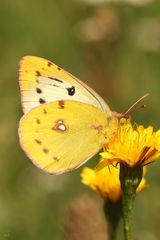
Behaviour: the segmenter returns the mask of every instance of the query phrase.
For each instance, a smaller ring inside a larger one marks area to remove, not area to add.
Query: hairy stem
[[[142,173],[143,171],[141,167],[131,167],[120,164],[120,179],[122,191],[123,211],[123,215],[124,235],[124,239],[127,240],[133,240],[133,207],[136,194],[136,190],[142,178]]]

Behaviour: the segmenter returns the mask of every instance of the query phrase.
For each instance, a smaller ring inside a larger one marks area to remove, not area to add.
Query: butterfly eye
[[[68,90],[68,95],[73,96],[75,93],[75,87],[73,86],[69,88],[66,88],[67,92]]]

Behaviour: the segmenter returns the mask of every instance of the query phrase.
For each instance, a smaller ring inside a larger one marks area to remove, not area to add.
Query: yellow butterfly
[[[19,69],[19,81],[22,106],[24,115],[20,121],[19,131],[20,143],[27,156],[32,160],[35,165],[51,174],[59,174],[77,168],[98,152],[106,141],[112,134],[116,127],[113,115],[107,104],[105,102],[95,91],[81,81],[51,62],[42,58],[31,56],[24,56],[20,62]],[[113,119],[114,124],[111,123]]]

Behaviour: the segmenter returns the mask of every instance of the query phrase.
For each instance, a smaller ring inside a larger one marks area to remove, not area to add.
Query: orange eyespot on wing
[[[77,168],[99,151],[105,140],[105,132],[109,123],[104,113],[97,108],[89,104],[73,101],[55,101],[55,102],[42,105],[33,109],[22,118],[20,122],[19,131],[20,143],[24,151],[33,162],[36,165],[40,168],[52,174],[59,174]]]
[[[19,80],[21,96],[21,100],[24,113],[28,112],[33,108],[40,105],[51,102],[61,100],[69,100],[87,103],[92,105],[98,108],[102,111],[108,116],[111,116],[111,112],[109,108],[105,102],[95,91],[78,79],[64,70],[53,63],[45,59],[38,57],[31,56],[27,56],[22,58],[19,65]]]

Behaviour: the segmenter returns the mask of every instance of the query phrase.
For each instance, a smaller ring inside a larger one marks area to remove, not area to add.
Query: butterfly
[[[22,107],[24,114],[20,121],[19,128],[19,133],[20,145],[26,154],[36,166],[49,173],[57,175],[77,168],[83,164],[100,150],[115,130],[117,125],[114,117],[110,109],[104,100],[92,89],[87,85],[72,75],[53,63],[43,58],[32,56],[26,56],[21,59],[19,66],[19,82]]]

